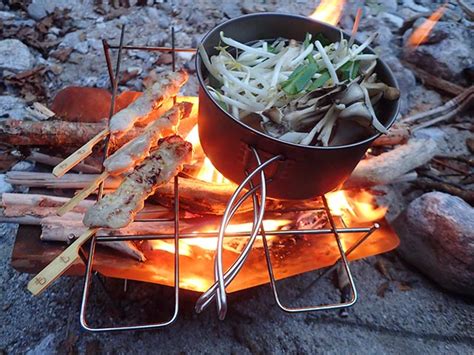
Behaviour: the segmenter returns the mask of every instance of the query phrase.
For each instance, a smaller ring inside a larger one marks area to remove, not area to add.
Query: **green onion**
[[[310,63],[308,64],[303,64],[297,67],[286,81],[282,83],[282,88],[287,94],[291,95],[295,95],[303,91],[311,81],[312,78],[317,71],[319,67],[314,63]]]
[[[317,89],[321,87],[330,79],[330,75],[328,71],[324,71],[320,77],[313,81],[313,82],[308,89],[308,91],[312,91]]]

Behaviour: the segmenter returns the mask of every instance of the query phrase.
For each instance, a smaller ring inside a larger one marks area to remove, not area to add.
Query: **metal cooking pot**
[[[340,187],[349,176],[371,144],[381,134],[376,134],[357,143],[332,147],[324,147],[306,146],[284,142],[266,135],[242,123],[223,110],[206,89],[205,80],[208,73],[199,55],[196,55],[196,65],[199,84],[199,136],[204,152],[218,170],[227,178],[237,183],[241,183],[245,177],[245,171],[256,167],[255,158],[248,146],[254,147],[262,158],[266,159],[281,154],[284,158],[268,166],[264,171],[270,180],[267,193],[269,197],[281,199],[305,199],[324,194]],[[331,41],[339,41],[341,29],[301,16],[273,13],[258,13],[232,19],[214,28],[203,38],[202,43],[209,56],[217,54],[215,47],[220,43],[219,31],[224,31],[225,35],[244,43],[252,42],[261,39],[275,39],[279,37],[290,39],[304,39],[307,32],[316,35],[320,32]],[[379,103],[378,118],[388,129],[395,121],[399,108],[399,101],[390,101],[384,100]],[[376,71],[380,80],[391,86],[398,88],[395,78],[385,63],[378,59]],[[373,53],[372,49],[367,49],[364,53]],[[343,33],[349,39],[349,34]]]

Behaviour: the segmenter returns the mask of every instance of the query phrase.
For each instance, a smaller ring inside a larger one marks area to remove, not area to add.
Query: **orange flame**
[[[339,21],[342,15],[342,12],[345,4],[345,0],[322,0],[318,6],[315,10],[309,17],[329,24],[336,25]]]
[[[216,250],[217,244],[217,237],[198,237],[194,238],[180,239],[179,250],[180,255],[185,256],[193,256],[193,247],[197,247],[201,249],[213,251]],[[150,240],[148,242],[152,250],[162,250],[171,253],[175,253],[174,241],[170,240]],[[232,233],[245,232],[251,233],[250,232],[252,228],[252,223],[243,223],[239,224],[231,224],[227,227],[226,234],[232,237]],[[291,221],[286,219],[282,219],[280,220],[264,220],[263,224],[266,231],[274,231],[282,227],[291,223]],[[210,225],[199,232],[217,232],[217,226]],[[244,241],[247,239],[241,239]]]
[[[347,223],[352,222],[371,222],[379,220],[384,217],[387,210],[387,207],[377,207],[371,194],[366,191],[361,191],[350,197],[348,197],[346,192],[340,189],[339,191],[333,192],[326,195],[331,212],[337,216],[343,217]]]
[[[204,157],[204,161],[200,168],[200,169],[196,176],[197,179],[218,184],[227,184],[232,183],[224,177],[213,165],[210,160],[206,157]],[[193,144],[194,150],[197,151],[201,149],[201,145],[199,140],[198,127],[197,123],[190,132],[186,138],[186,140]]]
[[[420,45],[426,42],[429,35],[432,31],[436,24],[442,17],[446,9],[446,4],[441,6],[426,20],[417,28],[412,33],[408,40],[408,45],[411,47],[416,48]]]

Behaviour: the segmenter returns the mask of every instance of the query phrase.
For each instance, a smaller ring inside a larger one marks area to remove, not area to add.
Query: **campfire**
[[[385,219],[389,206],[379,205],[373,187],[402,182],[413,182],[424,172],[414,171],[433,159],[438,150],[434,140],[413,139],[413,133],[451,118],[472,104],[473,92],[418,70],[420,76],[431,85],[457,96],[438,108],[404,117],[392,126],[398,113],[399,91],[390,71],[368,46],[378,37],[374,33],[365,42],[354,44],[362,14],[360,8],[355,17],[351,35],[323,46],[321,38],[301,37],[301,50],[287,61],[301,64],[292,72],[276,59],[273,64],[280,71],[270,78],[264,70],[257,79],[232,70],[240,66],[238,54],[258,68],[266,59],[298,51],[294,40],[244,44],[219,32],[227,47],[218,45],[219,55],[208,56],[204,47],[198,49],[197,72],[200,96],[178,96],[189,74],[176,68],[176,53],[195,53],[195,48],[177,48],[172,30],[172,48],[124,45],[124,27],[121,42],[113,45],[103,41],[112,87],[112,95],[84,87],[68,88],[59,92],[50,109],[36,102],[29,114],[41,119],[34,121],[5,120],[0,122],[0,135],[9,145],[41,147],[27,157],[45,168],[40,172],[7,172],[6,181],[11,185],[31,188],[28,193],[2,193],[0,217],[3,222],[21,223],[12,257],[12,265],[20,271],[37,274],[27,287],[34,294],[42,293],[60,274],[86,275],[83,306],[86,302],[93,270],[107,277],[153,283],[174,287],[177,303],[180,288],[201,293],[195,309],[200,312],[216,299],[220,319],[224,319],[227,307],[226,294],[270,283],[279,306],[276,281],[323,268],[338,269],[338,275],[345,280],[345,290],[339,304],[308,307],[302,311],[343,308],[355,303],[357,295],[348,262],[387,252],[399,246],[399,239]],[[110,49],[118,50],[117,69],[123,52],[129,50],[155,51],[172,55],[173,71],[153,72],[144,79],[144,92],[118,92],[121,71],[113,73]],[[448,7],[443,4],[407,37],[405,51],[415,51],[429,41],[430,34]],[[346,1],[323,1],[309,17],[336,26],[341,19]],[[437,187],[472,201],[472,195],[455,184],[455,190],[436,177]],[[354,142],[333,140],[349,121],[347,132],[362,132]],[[220,131],[211,131],[223,117],[236,126],[223,126]],[[339,150],[343,153],[319,160],[314,156]],[[290,125],[290,116],[299,118],[304,123],[296,127]],[[458,171],[463,169],[438,159],[439,164]],[[229,151],[222,150],[225,134],[229,134]],[[292,150],[306,153],[306,159],[295,159]],[[289,89],[284,95],[275,94],[275,87]],[[296,182],[286,176],[299,169]],[[100,120],[102,113],[110,109],[109,120]],[[311,192],[305,191],[306,185],[320,185]],[[253,112],[248,108],[263,103],[263,107]],[[314,171],[321,175],[321,181],[313,178]],[[222,79],[221,87],[210,83]],[[91,108],[83,120],[84,107]],[[218,76],[217,67],[228,76]],[[245,89],[228,89],[234,84]],[[243,131],[249,135],[235,138]],[[291,192],[281,191],[285,184]],[[235,58],[229,49],[236,48]],[[269,81],[274,85],[266,92]],[[231,56],[231,64],[223,62]]]

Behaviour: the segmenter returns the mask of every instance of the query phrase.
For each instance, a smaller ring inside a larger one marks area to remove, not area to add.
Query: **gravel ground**
[[[274,303],[269,286],[264,286],[235,294],[230,297],[230,311],[225,321],[219,321],[213,308],[198,316],[192,309],[197,294],[186,292],[182,294],[181,311],[177,322],[166,329],[146,332],[94,334],[83,330],[78,323],[82,284],[82,278],[63,277],[40,297],[34,298],[25,290],[29,275],[18,273],[8,265],[15,233],[14,227],[4,228],[0,236],[1,283],[0,320],[1,328],[0,350],[13,354],[28,351],[39,354],[48,353],[109,353],[126,354],[137,350],[143,353],[332,353],[397,353],[432,353],[464,354],[472,353],[474,342],[473,322],[474,304],[470,301],[447,293],[398,260],[395,252],[351,263],[360,296],[359,302],[349,311],[349,317],[341,318],[336,311],[294,315],[283,313]],[[127,294],[123,293],[121,281],[106,280],[107,295],[98,288],[94,288],[90,321],[103,326],[113,318],[133,323],[138,322],[165,319],[171,309],[172,294],[170,288],[133,282],[129,284]],[[299,298],[298,305],[310,305],[319,302],[337,301],[338,293],[331,280],[323,280],[320,284],[306,292]],[[309,273],[301,276],[283,281],[279,284],[283,300],[293,300],[317,274]],[[382,261],[394,281],[390,281],[378,271],[376,264]],[[125,318],[116,317],[115,302],[125,312]]]
[[[244,291],[230,297],[230,307],[226,321],[219,321],[213,308],[200,315],[194,314],[193,307],[197,294],[182,292],[180,314],[176,323],[166,329],[146,332],[93,334],[82,329],[78,320],[83,279],[63,277],[39,297],[34,298],[25,290],[29,275],[18,273],[10,267],[9,262],[16,230],[16,226],[0,224],[0,328],[0,354],[99,353],[129,354],[133,351],[143,353],[310,353],[365,354],[398,353],[462,354],[473,353],[474,343],[473,320],[474,308],[473,301],[447,293],[400,260],[395,252],[352,263],[352,268],[359,292],[359,302],[350,310],[347,318],[340,317],[337,311],[292,315],[281,312],[274,303],[269,285]],[[113,43],[117,42],[120,25],[127,24],[127,43],[155,45],[170,45],[166,30],[172,17],[177,31],[177,45],[194,46],[202,34],[227,17],[235,17],[243,12],[267,10],[309,14],[315,4],[304,1],[270,1],[250,2],[196,0],[169,2],[158,6],[158,12],[144,7],[133,7],[122,15],[109,20],[94,13],[88,1],[82,2],[71,12],[77,31],[86,33],[86,39],[66,43],[75,49],[67,61],[60,62],[50,57],[45,59],[32,49],[38,64],[44,63],[54,68],[58,74],[47,76],[48,98],[65,85],[84,85],[108,87],[108,80],[99,39],[105,37]],[[128,293],[123,292],[122,283],[116,280],[105,280],[107,292],[95,288],[90,318],[93,323],[106,325],[114,319],[132,323],[165,319],[171,309],[172,295],[170,288],[129,282]],[[420,106],[420,96],[425,94],[429,106],[436,106],[441,100],[438,94],[415,85],[415,78],[409,72],[406,78],[405,107],[412,110]],[[298,298],[299,305],[338,301],[339,296],[332,280],[325,280]],[[157,59],[156,55],[133,54],[124,58],[123,69],[139,66],[143,71],[138,78],[129,81],[128,88],[141,89],[141,81]],[[310,273],[280,282],[280,290],[284,299],[295,299],[318,274]],[[425,11],[412,1],[404,0],[397,3],[412,3],[399,12],[401,17],[411,16],[413,11]],[[392,15],[386,22],[385,35],[400,21]],[[384,1],[381,9],[389,9],[396,14],[397,1]],[[192,78],[184,93],[195,94],[196,83]],[[179,65],[193,65],[187,56],[180,56]],[[398,56],[397,51],[385,50],[384,55]],[[380,272],[380,263],[384,264],[390,275]],[[434,9],[428,1],[416,1]],[[2,12],[2,20],[10,15]],[[342,24],[351,23],[343,18]],[[68,2],[53,0],[58,4]]]

